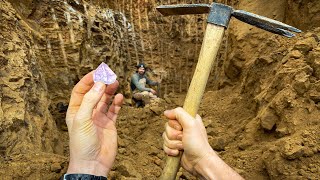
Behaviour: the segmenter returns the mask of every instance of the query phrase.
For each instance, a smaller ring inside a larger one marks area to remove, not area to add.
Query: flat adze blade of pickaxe
[[[180,4],[178,5],[163,5],[159,6],[156,8],[161,14],[165,16],[176,15],[181,15],[196,14],[200,14],[209,13],[211,6],[208,4]]]

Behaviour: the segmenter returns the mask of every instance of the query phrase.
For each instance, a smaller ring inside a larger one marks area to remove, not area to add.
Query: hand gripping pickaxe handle
[[[195,117],[199,108],[201,100],[203,96],[210,72],[216,58],[226,28],[232,15],[238,19],[274,33],[280,34],[289,37],[295,35],[285,30],[285,29],[297,32],[301,32],[300,30],[276,21],[267,18],[243,11],[235,11],[229,6],[223,4],[213,3],[212,5],[204,4],[175,5],[161,6],[156,8],[164,15],[175,15],[194,14],[209,13],[207,22],[208,22],[205,33],[199,57],[198,61],[183,107],[191,116]],[[166,162],[164,169],[160,178],[162,180],[174,180],[179,169],[182,153],[181,151],[178,157],[168,156]]]
[[[192,116],[195,117],[199,108],[200,104],[212,66],[217,55],[219,48],[222,41],[225,29],[224,27],[211,24],[207,24],[207,25],[202,45],[197,65],[191,82],[189,88],[186,98],[184,102],[183,109],[187,112]],[[160,178],[162,180],[174,180],[179,169],[180,165],[179,166],[182,153],[180,150],[180,155],[175,157],[171,156],[168,156],[166,162],[164,169]]]

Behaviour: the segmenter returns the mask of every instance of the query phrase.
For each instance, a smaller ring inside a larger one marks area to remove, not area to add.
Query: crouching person
[[[144,63],[141,63],[136,66],[137,68],[137,72],[132,75],[131,80],[130,87],[131,85],[131,90],[133,94],[133,98],[138,101],[141,100],[142,100],[145,105],[149,104],[152,100],[157,98],[156,94],[158,93],[153,89],[151,88],[147,88],[146,85],[154,86],[159,84],[158,83],[158,82],[153,81],[148,78],[145,74],[146,70],[146,67]]]

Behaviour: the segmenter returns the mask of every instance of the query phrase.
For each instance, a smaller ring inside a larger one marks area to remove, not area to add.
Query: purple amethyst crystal
[[[102,62],[95,71],[93,75],[93,78],[94,82],[98,82],[99,81],[109,85],[110,84],[114,83],[116,81],[117,75],[112,71],[108,65]]]

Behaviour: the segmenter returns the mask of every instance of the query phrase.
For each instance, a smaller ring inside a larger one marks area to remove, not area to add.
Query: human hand
[[[66,117],[66,121],[68,128],[70,140],[70,160],[67,174],[75,173],[88,174],[99,176],[106,176],[110,170],[114,162],[117,151],[117,131],[115,126],[118,113],[120,111],[123,100],[123,95],[119,94],[116,95],[112,103],[108,109],[108,105],[118,87],[119,83],[118,81],[112,84],[107,86],[101,82],[94,83],[93,80],[93,70],[92,72],[84,76],[76,85],[73,89]]]
[[[179,150],[184,150],[181,160],[181,166],[194,175],[198,175],[199,171],[198,173],[196,166],[199,166],[199,163],[207,163],[202,160],[211,155],[215,155],[215,153],[209,144],[206,131],[201,118],[198,114],[195,119],[187,113],[184,109],[180,108],[176,108],[176,109],[165,111],[164,114],[169,120],[166,124],[165,128],[165,132],[163,133],[164,145],[164,150],[168,155],[175,156],[179,155]]]
[[[158,93],[154,90],[152,89],[151,89],[150,92],[155,95]]]

